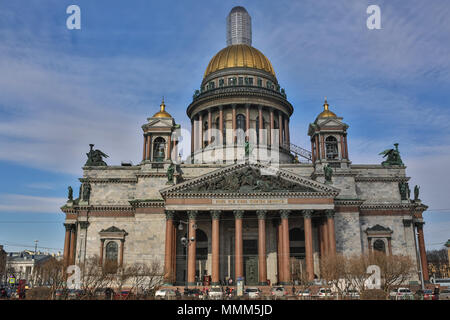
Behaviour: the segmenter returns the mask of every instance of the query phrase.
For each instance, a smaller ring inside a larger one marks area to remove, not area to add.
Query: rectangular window
[[[257,81],[257,85],[260,87],[262,87],[262,79],[258,78]]]
[[[224,85],[224,79],[219,79],[219,87],[223,87]]]
[[[244,83],[244,78],[243,77],[239,77],[238,79],[239,81],[239,85],[243,85]]]
[[[249,85],[253,85],[253,78],[248,78],[249,84]]]
[[[231,77],[233,78],[229,78],[228,81],[228,85],[236,85],[237,82],[237,78],[235,77]]]
[[[210,81],[209,84],[209,89],[214,89],[215,87],[215,82],[214,81]]]

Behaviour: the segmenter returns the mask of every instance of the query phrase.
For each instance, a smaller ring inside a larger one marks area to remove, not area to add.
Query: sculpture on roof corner
[[[391,166],[393,165],[404,166],[404,164],[401,159],[399,150],[398,149],[398,143],[394,143],[395,149],[388,149],[380,153],[379,155],[383,155],[383,158],[387,157],[387,159],[386,160],[382,162],[382,166]]]
[[[100,150],[99,149],[93,150],[94,144],[90,144],[90,149],[89,153],[86,154],[88,158],[88,159],[85,164],[85,166],[107,166],[106,162],[102,160],[104,159],[102,158],[108,158],[109,156],[104,153]]]
[[[168,182],[167,180],[166,184],[174,184],[174,176],[175,168],[173,163],[171,163],[168,168],[167,170],[167,174]]]
[[[420,188],[417,184],[414,188],[414,202],[420,202],[419,196],[419,192]]]
[[[330,183],[332,182],[332,178],[333,170],[327,163],[323,168],[325,177],[325,183]]]
[[[73,190],[71,186],[69,186],[68,189],[68,199],[69,201],[73,201]]]

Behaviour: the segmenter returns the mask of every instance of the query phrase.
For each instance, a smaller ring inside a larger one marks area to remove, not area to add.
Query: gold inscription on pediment
[[[257,204],[261,205],[271,205],[288,204],[288,203],[287,199],[212,199],[212,204],[223,205],[228,205],[232,204],[241,205],[246,204],[253,205]]]

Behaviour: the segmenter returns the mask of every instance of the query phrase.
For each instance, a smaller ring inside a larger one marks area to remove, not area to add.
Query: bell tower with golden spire
[[[347,168],[350,162],[349,160],[347,140],[347,130],[349,126],[342,121],[343,117],[338,117],[335,113],[331,111],[326,96],[325,98],[323,106],[323,111],[319,114],[314,122],[309,125],[308,135],[310,136],[311,141],[312,161],[315,166],[328,164],[332,167],[343,168]]]
[[[147,119],[149,121],[141,127],[144,131],[143,154],[142,163],[149,162],[154,166],[154,163],[168,163],[178,160],[177,153],[178,140],[174,139],[175,134],[174,133],[177,128],[179,128],[172,116],[167,112],[165,102],[163,97],[160,106],[160,110],[151,117]]]

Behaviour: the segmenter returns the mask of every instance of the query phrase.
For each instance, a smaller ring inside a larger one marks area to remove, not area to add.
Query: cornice
[[[389,176],[388,176],[356,176],[355,179],[356,182],[406,182],[410,180],[410,177]]]
[[[280,93],[274,90],[256,86],[241,86],[237,85],[235,86],[230,86],[219,88],[214,89],[206,91],[198,96],[188,107],[186,112],[190,119],[192,114],[191,114],[193,109],[198,106],[206,102],[217,100],[225,98],[236,97],[242,96],[246,98],[255,97],[266,98],[271,99],[285,106],[288,110],[291,116],[293,112],[293,107],[288,100],[283,97]]]
[[[235,193],[231,192],[223,193],[192,193],[174,192],[170,192],[165,194],[165,198],[181,198],[185,199],[200,198],[240,198],[255,198],[259,199],[276,198],[332,198],[336,197],[338,193],[324,192],[268,192],[246,193]]]
[[[137,183],[137,178],[80,178],[79,181],[83,183]]]
[[[164,207],[165,205],[165,201],[161,199],[135,199],[137,200],[133,200],[129,201],[130,205],[134,208],[154,207]]]
[[[410,211],[415,208],[414,204],[408,203],[368,203],[364,204],[364,202],[360,207],[361,211],[368,210],[401,210]]]

